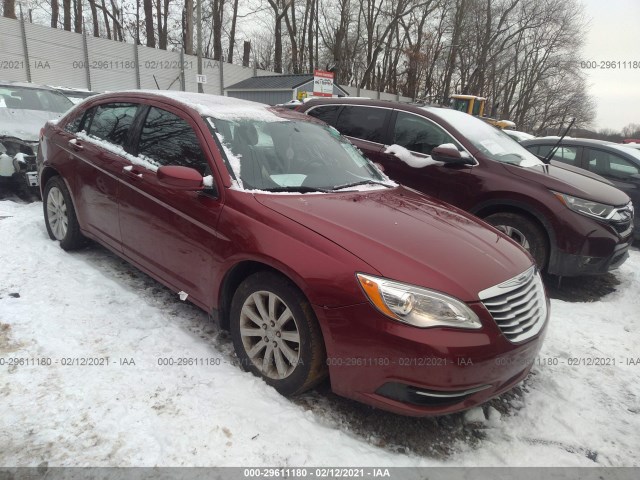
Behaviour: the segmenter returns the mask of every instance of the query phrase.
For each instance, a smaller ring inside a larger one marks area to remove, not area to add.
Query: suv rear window
[[[313,108],[307,112],[311,116],[323,121],[335,127],[336,126],[337,114],[341,106],[339,105],[325,105]]]
[[[375,107],[353,106],[345,106],[339,116],[336,128],[344,135],[364,140],[380,143],[384,143],[384,129],[391,112],[390,109]]]

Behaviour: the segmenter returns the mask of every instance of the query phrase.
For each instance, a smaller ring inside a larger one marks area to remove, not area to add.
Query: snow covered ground
[[[640,363],[640,305],[640,252],[636,249],[616,275],[620,283],[615,292],[589,304],[552,301],[552,317],[539,362],[522,387],[466,414],[419,420],[386,414],[334,396],[324,387],[293,401],[283,398],[259,380],[234,365],[231,341],[207,320],[206,315],[101,247],[93,245],[78,253],[66,253],[46,235],[40,202],[25,204],[0,199],[0,466],[34,466],[46,461],[51,466],[343,466],[530,465],[547,466],[640,466]],[[159,365],[159,358],[209,358],[209,365],[175,366]],[[74,364],[78,358],[102,359],[103,365],[81,366]],[[599,358],[610,365],[568,364]]]

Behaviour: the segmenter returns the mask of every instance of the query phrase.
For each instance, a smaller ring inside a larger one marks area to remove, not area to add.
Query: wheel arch
[[[269,264],[263,261],[252,259],[245,259],[237,262],[227,269],[219,286],[218,293],[218,307],[217,312],[213,315],[215,319],[223,329],[228,330],[230,321],[229,316],[232,298],[239,285],[247,278],[251,275],[260,271],[269,271],[277,274],[285,278],[301,292],[308,301],[310,301],[304,290],[297,281],[284,271]]]
[[[549,262],[554,257],[556,250],[556,235],[553,227],[545,215],[537,209],[526,203],[510,200],[490,200],[474,206],[469,212],[482,219],[494,214],[501,213],[510,213],[520,215],[532,221],[542,229],[546,236],[549,243]]]
[[[64,183],[69,193],[70,198],[78,221],[82,232],[83,228],[83,220],[78,213],[78,210],[76,206],[76,202],[70,185],[66,178],[57,170],[53,167],[49,166],[45,166],[42,171],[40,175],[40,185],[42,200],[44,202],[46,202],[44,195],[47,182],[52,178],[56,176],[60,177]]]

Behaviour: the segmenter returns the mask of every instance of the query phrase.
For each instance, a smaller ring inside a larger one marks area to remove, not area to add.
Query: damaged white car
[[[39,193],[36,165],[36,155],[38,147],[39,133],[46,122],[59,117],[74,105],[68,98],[55,90],[50,88],[29,83],[7,82],[0,81],[0,188],[12,188],[20,194]]]

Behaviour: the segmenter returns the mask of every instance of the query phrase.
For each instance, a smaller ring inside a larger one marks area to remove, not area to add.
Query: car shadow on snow
[[[600,300],[605,296],[616,291],[617,287],[620,283],[614,272],[601,275],[576,277],[564,277],[560,278],[555,276],[545,275],[543,278],[548,294],[550,298],[569,302],[595,302]]]

